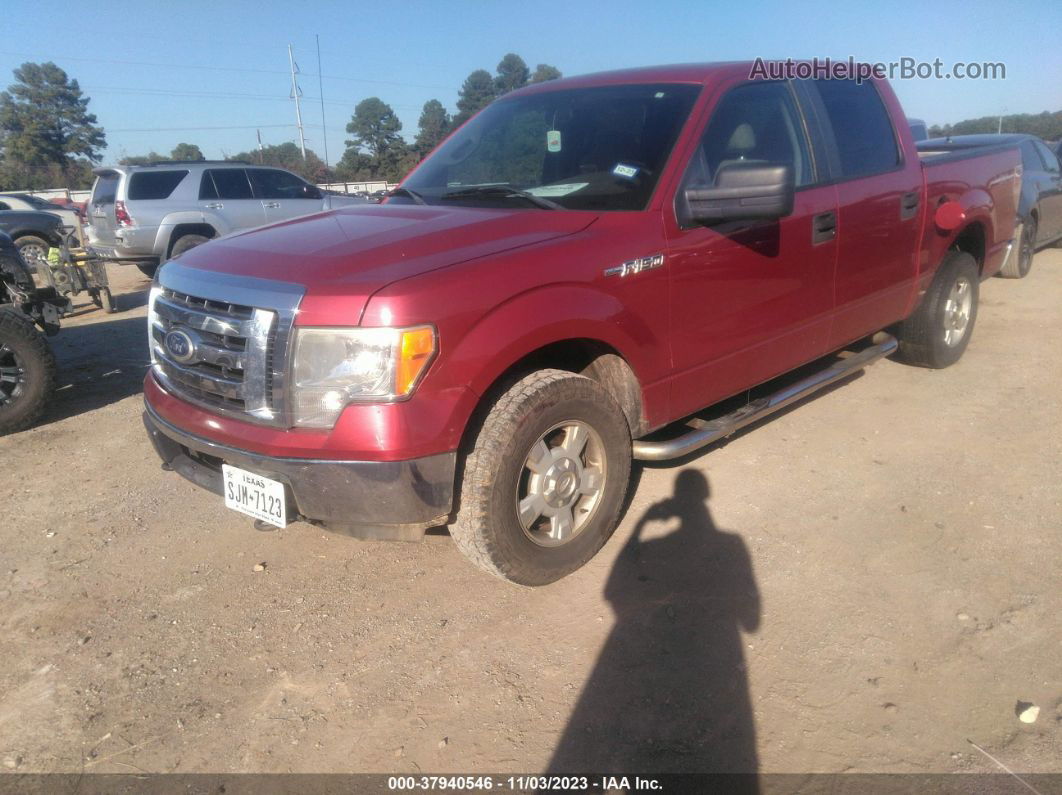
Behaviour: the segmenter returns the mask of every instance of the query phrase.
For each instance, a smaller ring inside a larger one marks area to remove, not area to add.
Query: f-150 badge
[[[618,266],[605,269],[604,276],[618,276],[622,277],[661,267],[664,263],[664,254],[656,254],[624,262]]]

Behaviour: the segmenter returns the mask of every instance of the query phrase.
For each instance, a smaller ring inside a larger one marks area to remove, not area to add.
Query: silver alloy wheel
[[[19,356],[8,345],[0,344],[0,406],[14,401],[21,395],[25,381],[25,373],[24,366]]]
[[[19,253],[26,262],[32,266],[37,262],[47,262],[47,249],[35,243],[28,243],[17,248]]]
[[[571,420],[559,423],[542,435],[527,454],[520,475],[516,498],[517,515],[524,532],[531,541],[542,546],[560,546],[570,541],[584,529],[601,501],[607,474],[604,446],[597,432],[583,422]]]
[[[953,347],[959,344],[964,337],[968,329],[973,302],[973,291],[972,286],[968,278],[960,275],[953,286],[944,305],[944,340],[946,345]]]

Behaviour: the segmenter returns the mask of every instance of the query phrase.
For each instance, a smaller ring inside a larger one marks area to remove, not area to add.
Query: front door
[[[742,83],[723,94],[714,106],[676,195],[675,209],[664,211],[669,243],[667,263],[671,280],[673,366],[677,372],[672,391],[673,414],[687,414],[825,354],[833,300],[833,271],[837,248],[836,201],[833,186],[821,185],[805,131],[804,121],[789,82],[761,82]],[[793,167],[797,189],[792,214],[778,220],[729,222],[704,227],[684,220],[682,195],[686,186],[711,185],[720,168],[743,164],[787,164]]]

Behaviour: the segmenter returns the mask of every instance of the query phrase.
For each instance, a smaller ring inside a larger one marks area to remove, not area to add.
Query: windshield
[[[639,84],[552,91],[496,101],[456,133],[402,184],[429,204],[459,204],[467,206],[539,209],[636,210],[644,209],[701,87],[687,84]],[[413,197],[397,194],[390,203],[413,203]]]

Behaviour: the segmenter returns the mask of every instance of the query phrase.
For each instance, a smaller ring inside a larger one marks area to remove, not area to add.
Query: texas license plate
[[[286,527],[287,517],[284,483],[223,463],[224,497],[226,507],[281,528]]]

